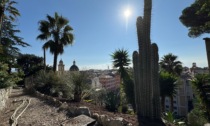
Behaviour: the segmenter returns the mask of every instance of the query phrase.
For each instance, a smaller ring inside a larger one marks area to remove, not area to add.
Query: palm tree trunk
[[[44,53],[44,71],[46,71],[46,51],[47,50],[43,49]]]
[[[171,106],[170,111],[173,112],[173,106],[174,108],[173,103],[173,96],[174,95],[170,96],[171,101],[171,105],[169,106]]]
[[[54,60],[53,67],[53,71],[56,72],[57,64],[57,59],[58,55],[56,51],[54,54]]]
[[[165,96],[162,96],[161,98],[161,102],[162,112],[165,112]]]
[[[208,62],[208,66],[210,69],[210,38],[204,38],[206,47],[207,58]],[[210,70],[209,68],[209,72],[210,74]]]

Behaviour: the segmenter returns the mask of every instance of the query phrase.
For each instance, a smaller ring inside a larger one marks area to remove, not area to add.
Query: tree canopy
[[[183,25],[189,28],[189,34],[188,32],[189,37],[197,37],[205,33],[210,33],[210,1],[208,0],[195,0],[195,2],[190,6],[186,8],[182,11],[182,16],[181,14],[180,18],[179,18]]]
[[[181,62],[177,60],[178,58],[177,56],[172,54],[173,53],[169,53],[169,54],[163,56],[160,61],[160,65],[162,70],[174,75],[180,75],[182,71],[183,67],[182,69],[182,62]]]
[[[115,68],[119,68],[119,71],[121,75],[121,78],[123,78],[125,73],[125,68],[123,68],[129,66],[131,60],[129,58],[128,51],[123,49],[117,49],[119,50],[114,50],[116,51],[111,54],[113,65]]]
[[[42,69],[43,69],[43,58],[41,57],[36,56],[32,54],[24,54],[20,55],[17,59],[17,63],[21,68],[24,71],[25,77],[29,76],[36,73],[38,71]]]

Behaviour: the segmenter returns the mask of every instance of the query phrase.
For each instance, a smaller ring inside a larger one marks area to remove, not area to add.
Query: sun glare
[[[131,15],[131,11],[128,7],[124,12],[124,16],[127,18]]]

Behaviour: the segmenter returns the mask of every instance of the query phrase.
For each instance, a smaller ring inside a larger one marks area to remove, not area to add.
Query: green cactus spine
[[[137,51],[136,50],[133,54],[133,59],[135,82],[136,107],[139,122],[142,118],[143,118],[151,120],[158,119],[159,121],[160,117],[160,103],[159,98],[160,94],[159,90],[158,65],[158,59],[159,61],[158,52],[158,48],[156,44],[151,44],[150,37],[151,18],[152,0],[144,0],[144,17],[139,17],[138,16],[136,25],[137,25],[138,44],[139,46],[139,55]]]

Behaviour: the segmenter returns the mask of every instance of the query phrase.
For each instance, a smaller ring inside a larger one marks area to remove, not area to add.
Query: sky
[[[65,65],[65,70],[68,70],[75,60],[80,70],[91,69],[102,69],[113,68],[111,55],[115,50],[125,48],[128,52],[131,59],[133,51],[138,50],[136,26],[136,20],[138,16],[143,16],[143,0],[17,0],[18,4],[16,6],[21,15],[16,21],[17,29],[21,30],[20,37],[24,38],[24,41],[30,44],[32,46],[25,48],[21,48],[21,53],[26,54],[34,54],[38,56],[43,56],[42,46],[45,42],[35,39],[41,33],[38,29],[40,20],[46,20],[46,15],[54,16],[55,11],[56,12],[69,20],[69,25],[72,26],[75,39],[73,45],[66,46],[63,54],[58,56],[58,62],[62,59]],[[188,37],[188,30],[179,20],[182,10],[193,3],[195,0],[153,0],[151,30],[151,41],[156,43],[159,48],[159,54],[160,60],[165,54],[172,53],[178,56],[178,60],[182,62],[184,66],[191,67],[193,62],[196,62],[198,67],[207,67],[207,59],[205,45],[203,38],[208,37],[208,35],[203,35],[197,38],[192,38]],[[46,64],[53,65],[53,55],[47,51]],[[130,8],[131,14],[128,18],[125,17],[124,13],[127,8]]]

